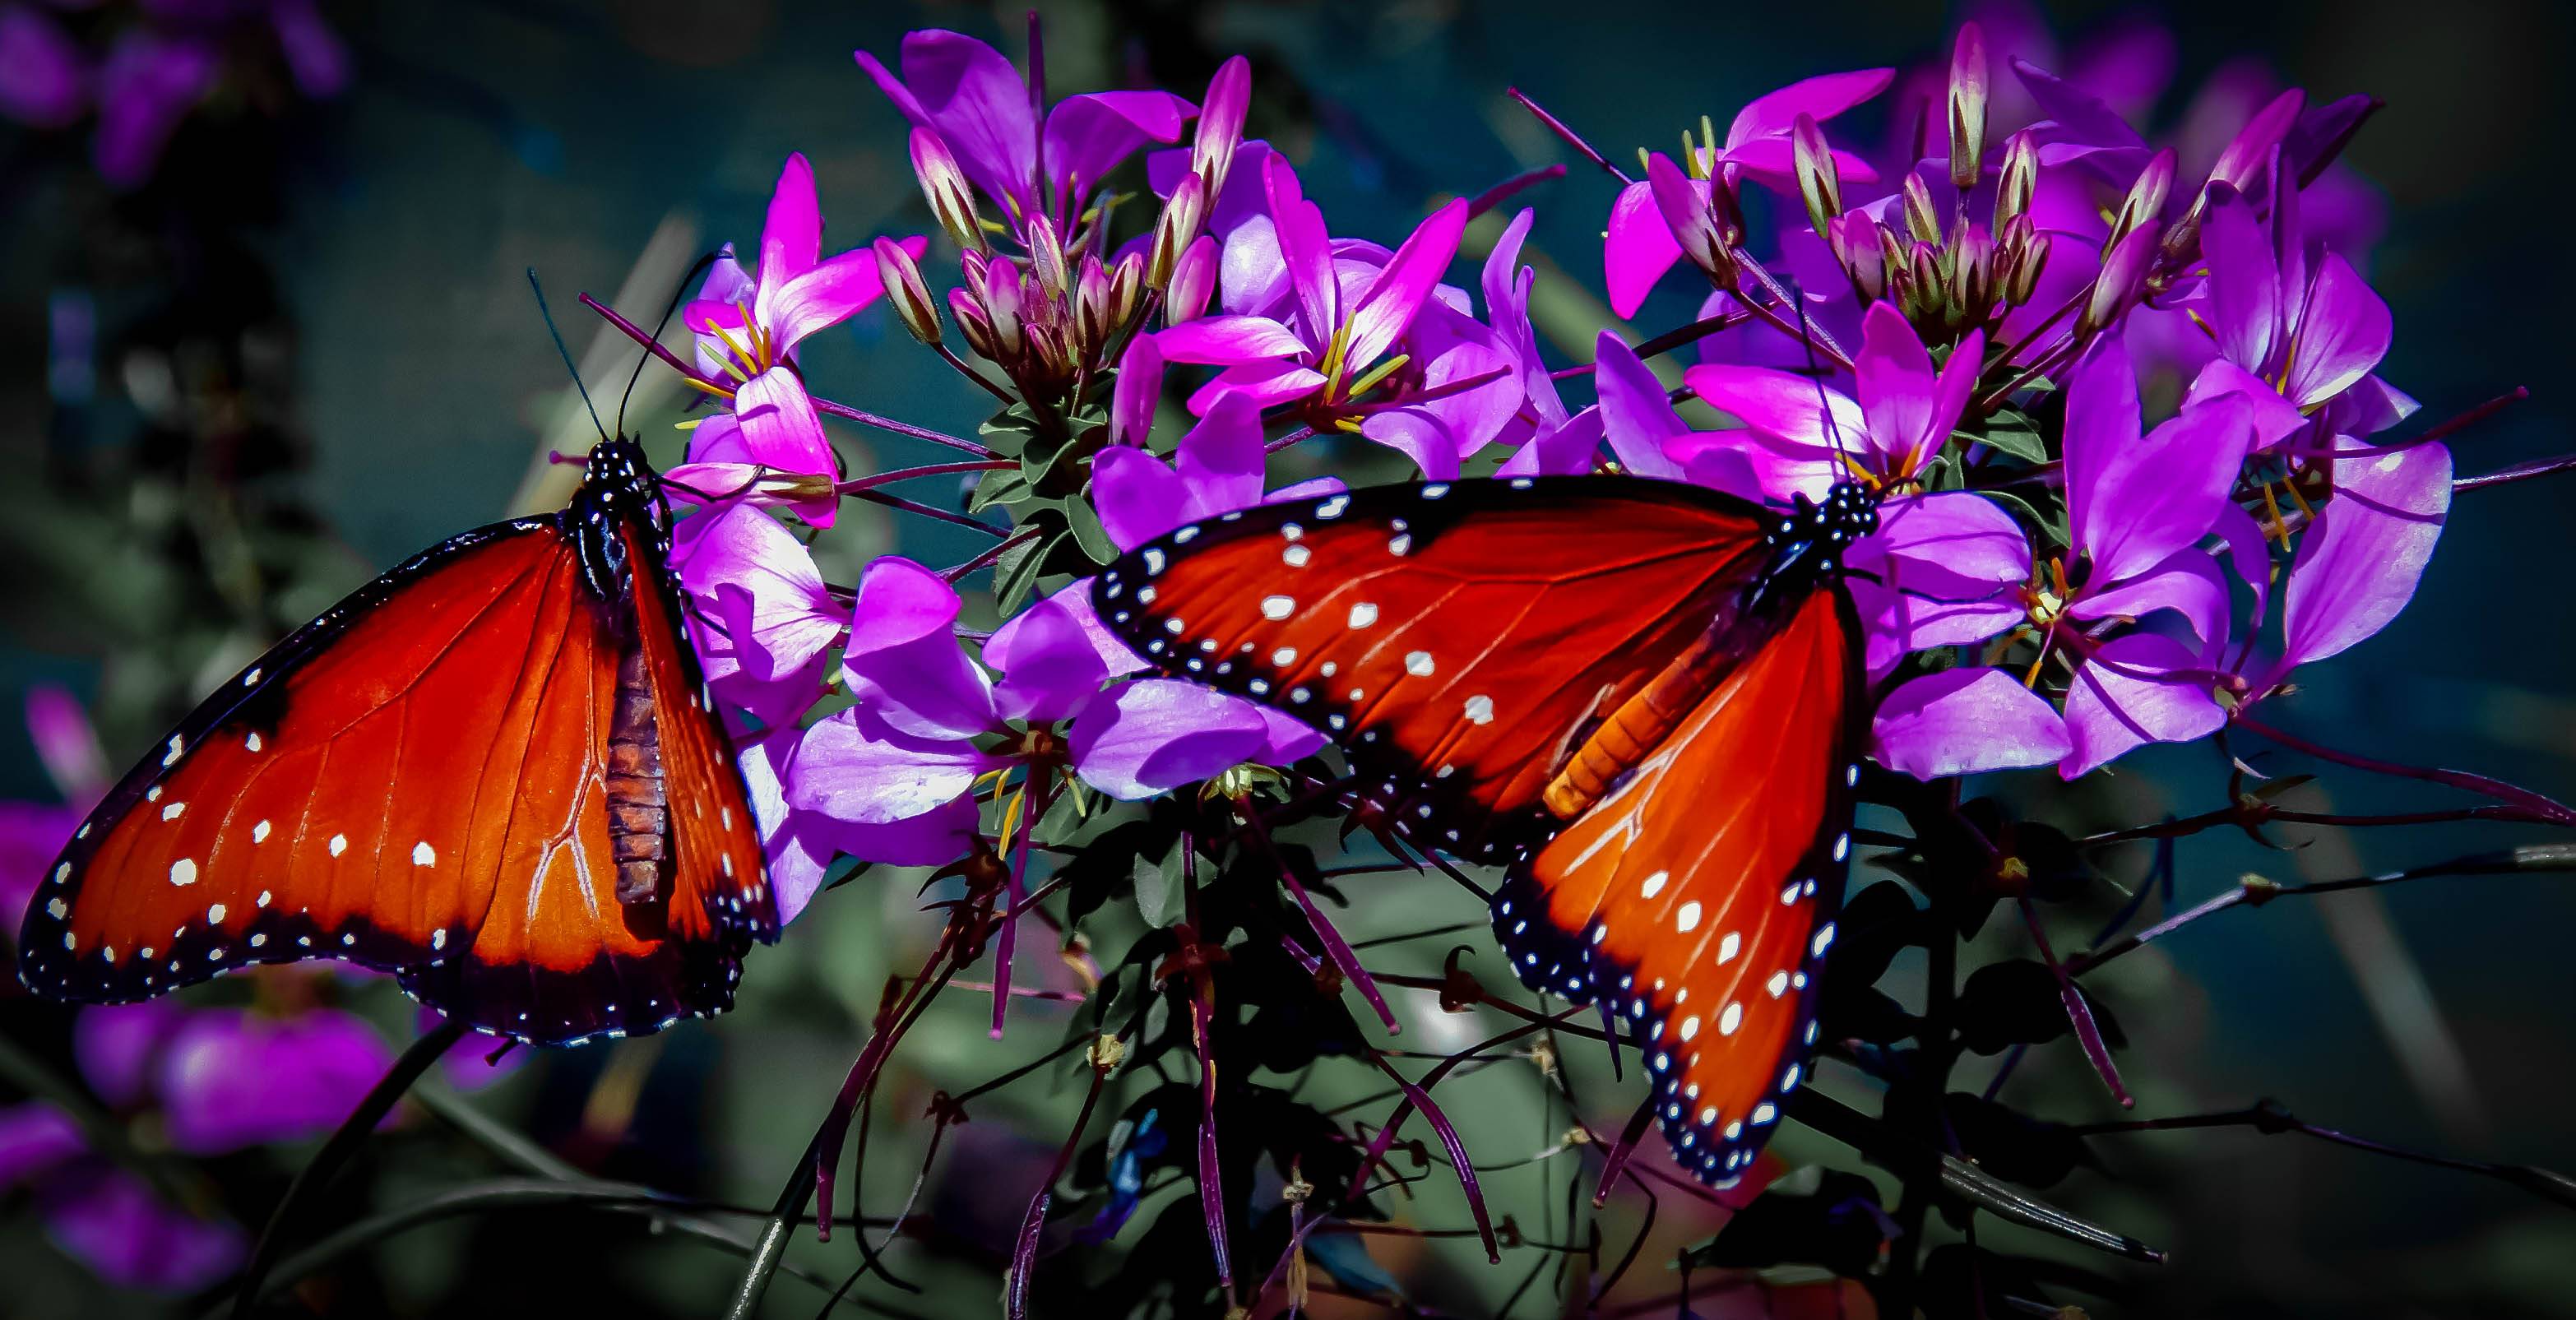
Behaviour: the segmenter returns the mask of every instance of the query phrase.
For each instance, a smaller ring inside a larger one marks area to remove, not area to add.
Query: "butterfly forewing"
[[[1333,735],[1349,751],[1366,791],[1418,840],[1472,857],[1504,855],[1544,831],[1536,805],[1557,760],[1584,725],[1615,707],[1727,610],[1759,567],[1767,514],[1753,505],[1694,487],[1622,477],[1464,482],[1368,489],[1242,511],[1182,528],[1139,547],[1096,579],[1093,603],[1113,631],[1169,671],[1274,705]]]

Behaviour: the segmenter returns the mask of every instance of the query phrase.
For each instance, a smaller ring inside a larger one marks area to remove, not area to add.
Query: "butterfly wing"
[[[1495,931],[1525,984],[1580,1001],[1604,997],[1628,1018],[1656,1082],[1659,1114],[1679,1156],[1711,1180],[1729,1179],[1748,1163],[1777,1120],[1781,1099],[1799,1084],[1812,1048],[1822,966],[1846,872],[1864,714],[1858,631],[1845,591],[1830,585],[1810,591],[1776,628],[1748,626],[1739,631],[1738,660],[1636,770],[1511,875],[1495,902]]]
[[[1556,763],[1587,723],[1611,711],[1726,612],[1763,563],[1763,535],[1777,517],[1752,504],[1694,486],[1627,478],[1581,477],[1379,487],[1229,513],[1144,543],[1101,574],[1092,591],[1098,615],[1131,646],[1170,672],[1279,707],[1331,733],[1348,751],[1367,788],[1419,842],[1473,858],[1507,857],[1551,827],[1536,806]]]
[[[546,1044],[645,1030],[728,1007],[742,939],[686,937],[712,920],[616,901],[605,766],[625,633],[618,614],[586,586],[578,546],[561,519],[537,517],[454,537],[375,581],[277,646],[208,699],[100,803],[44,880],[21,937],[21,980],[54,997],[113,1003],[149,997],[248,964],[330,956],[397,973],[404,987],[432,1006],[483,1030]]]

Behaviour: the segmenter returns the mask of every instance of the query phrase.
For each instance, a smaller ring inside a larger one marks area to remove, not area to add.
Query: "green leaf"
[[[1064,501],[1063,507],[1069,527],[1076,545],[1093,564],[1104,567],[1117,559],[1120,552],[1103,527],[1095,509],[1085,500],[1075,498]]]
[[[1070,534],[1060,529],[1021,543],[1005,551],[996,562],[994,592],[1000,612],[1005,616],[1016,613],[1034,594],[1049,552]]]
[[[1024,471],[1016,469],[998,469],[986,473],[980,478],[968,504],[968,513],[981,513],[994,506],[1016,504],[1032,497],[1035,492],[1034,483]]]
[[[1186,913],[1181,852],[1174,846],[1159,860],[1141,852],[1134,857],[1132,874],[1138,914],[1147,925],[1157,928],[1168,927],[1181,920]]]
[[[2071,539],[2066,529],[2062,506],[2053,498],[2048,501],[2048,511],[2044,512],[2030,501],[2002,489],[1984,489],[1978,493],[2003,505],[2027,528],[2037,532],[2048,544],[2061,547],[2071,546]]]
[[[2050,457],[2045,441],[2033,419],[2018,410],[2008,408],[1997,411],[1983,426],[1973,429],[1963,429],[1954,435],[1964,443],[1981,443],[2001,454],[2032,464],[2046,463]]]

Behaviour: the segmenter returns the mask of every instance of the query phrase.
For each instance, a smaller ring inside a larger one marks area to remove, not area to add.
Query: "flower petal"
[[[2119,618],[2142,620],[2161,610],[2178,611],[2207,655],[2228,641],[2229,592],[2215,559],[2196,549],[2188,548],[2176,551],[2141,573],[2081,590],[2067,608],[2070,616],[2085,621]]]
[[[2443,444],[2427,444],[2373,457],[2338,459],[2335,466],[2336,494],[2306,532],[2289,574],[2284,600],[2285,651],[2281,671],[2332,656],[2375,634],[2400,612],[2413,595],[2441,533],[2451,498],[2452,456]]]
[[[811,166],[801,152],[789,155],[772,193],[760,241],[753,306],[755,317],[765,324],[776,325],[771,302],[790,280],[814,267],[819,258],[822,223]]]
[[[87,1153],[88,1146],[77,1124],[59,1108],[41,1101],[28,1101],[0,1108],[0,1189],[13,1189]]]
[[[2210,695],[2211,679],[2199,669],[2194,656],[2177,641],[2152,633],[2129,633],[2102,646],[2079,668],[2065,698],[2065,724],[2073,747],[2060,766],[2061,777],[2070,781],[2150,741],[2189,741],[2215,732],[2225,723],[2225,714]]]
[[[1745,105],[1730,124],[1725,143],[1730,149],[1757,137],[1788,134],[1801,113],[1822,123],[1884,92],[1894,81],[1894,69],[1873,68],[1817,76],[1798,81],[1757,98]]]
[[[2267,371],[2285,320],[2280,274],[2271,241],[2256,220],[2251,205],[2229,188],[2212,189],[2202,228],[2202,249],[2209,267],[2207,316],[2223,357],[2251,371]]]
[[[1141,447],[1147,444],[1162,391],[1166,362],[1154,335],[1138,335],[1122,354],[1113,385],[1109,424],[1112,445]]]
[[[994,760],[966,741],[918,737],[895,729],[866,706],[853,706],[810,725],[796,749],[784,791],[785,804],[792,810],[815,812],[839,822],[883,824],[923,817],[968,794],[976,777],[994,767]]]
[[[213,1155],[267,1143],[305,1139],[337,1129],[393,1062],[393,1052],[373,1027],[351,1013],[317,1007],[285,1018],[230,1009],[209,1009],[191,1015],[171,1039],[159,1065],[156,1085],[167,1138],[174,1148],[193,1155]]]
[[[1047,598],[1068,614],[1084,634],[1105,672],[1113,678],[1149,669],[1151,665],[1129,648],[1098,618],[1091,596],[1093,578],[1084,576]],[[985,655],[990,662],[1007,670],[1012,663],[1016,638],[1008,622],[986,642]]]
[[[1341,328],[1339,283],[1334,271],[1330,236],[1319,208],[1304,199],[1295,172],[1285,159],[1274,154],[1263,161],[1265,188],[1276,238],[1308,341],[1319,346],[1329,341]]]
[[[1266,452],[1258,404],[1248,395],[1237,392],[1214,401],[1201,421],[1178,443],[1174,462],[1184,490],[1178,522],[1202,519],[1260,503],[1265,480]]]
[[[1607,220],[1603,250],[1605,282],[1613,312],[1622,319],[1635,315],[1657,282],[1684,254],[1653,197],[1650,184],[1642,179],[1623,188],[1614,199]]]
[[[951,31],[921,30],[906,34],[901,50],[902,81],[898,85],[871,56],[859,52],[858,59],[897,105],[918,123],[935,129],[951,148],[967,176],[992,197],[1011,199],[1020,215],[1031,214],[1037,132],[1026,84],[1010,61],[986,43]]]
[[[1053,597],[1036,604],[1010,619],[987,641],[985,660],[1003,672],[995,694],[1000,712],[1007,718],[1047,724],[1073,716],[1096,696],[1109,675],[1097,649],[1073,613]]]
[[[2228,359],[2212,359],[2198,372],[2184,398],[2185,406],[2230,394],[2244,398],[2251,408],[2250,423],[2254,429],[2254,450],[2266,450],[2303,427],[2308,420],[2297,405],[2285,398],[2260,377]]]
[[[2061,759],[2070,749],[2067,730],[2057,711],[2004,670],[1990,668],[1957,668],[1913,679],[1889,694],[1873,716],[1873,756],[1888,768],[1928,781],[1987,771],[2045,765]]]
[[[1616,332],[1604,329],[1596,340],[1595,380],[1604,438],[1626,471],[1645,477],[1676,481],[1683,477],[1683,465],[1665,456],[1664,442],[1689,430],[1674,407],[1663,384]]]
[[[879,267],[872,248],[861,248],[838,255],[787,281],[761,313],[775,352],[783,354],[816,331],[836,325],[881,299],[884,291]],[[899,240],[896,244],[917,260],[926,248],[926,238],[916,236]]]
[[[1115,799],[1139,800],[1203,779],[1260,754],[1272,742],[1269,723],[1253,703],[1195,685],[1166,679],[1141,679],[1122,685],[1075,720],[1068,736],[1078,772],[1084,780]]]
[[[1405,332],[1454,257],[1467,219],[1468,201],[1457,198],[1427,217],[1401,244],[1356,303],[1350,315],[1348,347],[1344,359],[1345,368],[1355,373],[1378,360]]]
[[[1059,206],[1078,202],[1125,159],[1148,142],[1173,143],[1197,108],[1184,98],[1159,90],[1093,92],[1068,97],[1051,108],[1046,121],[1044,160],[1051,179],[1057,186]]]
[[[1870,465],[1879,472],[1911,472],[1919,458],[1929,455],[1924,442],[1935,421],[1938,379],[1930,355],[1910,322],[1890,303],[1876,302],[1864,313],[1862,350],[1855,361],[1856,385],[1865,424],[1858,435],[1846,433],[1844,441],[1877,460]],[[1938,440],[1946,440],[1949,431],[1944,427]],[[1955,411],[1948,421],[1955,424]]]
[[[231,1274],[249,1251],[250,1239],[241,1227],[229,1220],[200,1218],[168,1204],[149,1183],[118,1168],[86,1169],[79,1178],[49,1190],[38,1204],[46,1235],[60,1249],[115,1286],[173,1295],[197,1293]]]
[[[2390,308],[2340,253],[2327,252],[2321,262],[2301,316],[2283,392],[2302,409],[2320,405],[2360,381],[2379,365],[2392,343],[2393,327]]]
[[[843,667],[865,704],[894,728],[921,738],[967,738],[993,730],[998,718],[989,677],[963,653],[952,630],[961,604],[954,588],[937,573],[909,560],[888,556],[873,561],[861,572],[852,627],[844,652]]]
[[[839,640],[846,617],[831,595],[805,546],[768,514],[751,504],[736,504],[703,516],[706,525],[691,541],[688,556],[678,567],[681,586],[725,623],[737,660],[755,681],[769,682],[804,668]]]
[[[1425,480],[1438,481],[1454,480],[1461,475],[1461,464],[1456,442],[1446,426],[1435,418],[1416,409],[1402,408],[1369,415],[1362,423],[1361,435],[1407,455],[1422,472]]]
[[[1325,378],[1314,370],[1292,360],[1279,359],[1231,366],[1191,395],[1186,404],[1194,414],[1205,415],[1220,400],[1236,393],[1248,398],[1258,407],[1268,408],[1309,396],[1325,384]]]
[[[1153,336],[1155,347],[1168,362],[1223,365],[1259,362],[1308,354],[1310,346],[1286,325],[1266,317],[1242,315],[1216,315],[1195,319],[1158,332]]]

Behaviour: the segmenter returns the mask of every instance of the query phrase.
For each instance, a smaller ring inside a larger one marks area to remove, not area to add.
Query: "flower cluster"
[[[2449,461],[2439,442],[2374,441],[2416,405],[2373,374],[2392,337],[2388,309],[2331,239],[2367,226],[2302,224],[2302,201],[2367,107],[2280,92],[2214,151],[2149,142],[2104,95],[2135,95],[2107,73],[2062,78],[1991,44],[1966,24],[1927,104],[1949,132],[1894,155],[1829,137],[1827,125],[1889,92],[1896,70],[1824,74],[1759,98],[1674,158],[1649,152],[1608,203],[1601,265],[1614,311],[1633,316],[1678,266],[1707,281],[1699,320],[1650,346],[1601,331],[1590,370],[1551,370],[1529,313],[1528,210],[1502,227],[1474,292],[1445,281],[1479,202],[1449,201],[1393,247],[1335,235],[1284,155],[1242,134],[1249,70],[1229,60],[1197,105],[1153,90],[1087,94],[1056,102],[984,42],[942,31],[907,37],[897,73],[866,51],[857,60],[913,127],[910,151],[932,214],[960,255],[958,284],[938,300],[922,275],[923,239],[882,240],[823,259],[810,167],[789,159],[749,273],[726,250],[685,319],[699,335],[696,385],[732,405],[698,424],[680,481],[711,505],[684,525],[682,565],[720,693],[756,718],[783,808],[773,834],[792,902],[811,892],[835,853],[919,865],[992,851],[973,803],[1080,785],[1129,800],[1198,782],[1237,763],[1292,763],[1316,744],[1273,712],[1155,678],[1087,614],[1085,567],[1183,521],[1263,500],[1268,455],[1302,435],[1352,434],[1393,449],[1425,478],[1614,471],[1699,484],[1777,505],[1856,481],[1882,498],[1882,528],[1849,557],[1881,699],[1873,755],[1922,779],[2049,764],[2072,779],[2148,742],[2195,740],[2386,624],[2411,593],[2448,508]],[[934,470],[982,472],[969,512],[1012,515],[997,554],[945,574],[891,559],[835,590],[769,509],[828,527],[838,500],[908,474],[844,483],[794,346],[887,295],[911,332],[1010,406],[971,461]],[[1160,211],[1121,247],[1106,178],[1141,147],[1178,141],[1195,118],[1196,136],[1145,161]],[[957,578],[993,565],[1007,622],[986,638],[960,632]],[[1156,427],[1156,400],[1181,372],[1197,426],[1175,443]],[[1758,192],[1792,221],[1769,257],[1747,246]],[[1672,388],[1649,359],[1689,345],[1697,355]],[[2177,409],[2146,414],[2140,383],[2170,381]],[[801,718],[828,691],[855,699],[816,723]],[[1560,382],[1585,374],[1594,399],[1570,406]]]
[[[1612,182],[1562,203],[1602,219],[1597,268],[1615,315],[1635,319],[1695,277],[1697,316],[1651,337],[1542,312],[1531,210],[1502,206],[1561,167],[1438,204],[1393,245],[1335,232],[1285,149],[1246,135],[1250,67],[1229,59],[1194,103],[1158,90],[1087,93],[1050,103],[1034,23],[1028,70],[969,36],[914,32],[893,68],[863,50],[858,64],[912,127],[908,153],[941,240],[881,238],[825,258],[809,166],[790,157],[749,270],[727,249],[684,319],[699,338],[689,381],[718,404],[691,436],[676,563],[717,695],[737,716],[780,895],[792,917],[851,860],[935,869],[950,932],[853,1070],[844,1104],[865,1092],[924,995],[991,950],[994,1034],[1006,1027],[1014,930],[1044,897],[1070,886],[1068,926],[1128,886],[1151,935],[1125,961],[1186,1006],[1201,1086],[1131,1113],[1109,1165],[1131,1195],[1151,1162],[1196,1160],[1201,1187],[1218,1184],[1217,985],[1281,949],[1237,941],[1201,863],[1276,877],[1287,962],[1333,997],[1348,985],[1394,1024],[1374,980],[1313,899],[1314,847],[1268,834],[1312,814],[1382,825],[1336,776],[1325,733],[1269,707],[1154,674],[1091,613],[1094,572],[1189,521],[1343,488],[1326,464],[1428,480],[1628,473],[1787,509],[1857,485],[1878,513],[1839,571],[1864,625],[1873,761],[1918,782],[2041,767],[2074,781],[2146,745],[2207,739],[2389,623],[2410,599],[2450,509],[2447,427],[2392,436],[2417,405],[2376,374],[2393,341],[2390,311],[2362,276],[2374,217],[2337,157],[2372,103],[2241,88],[2166,141],[2131,123],[2161,84],[2156,63],[2097,57],[2063,68],[2033,34],[1965,25],[1937,67],[1830,72],[1773,91],[1628,172],[1534,104],[1531,112]],[[973,441],[922,431],[811,392],[797,342],[881,299],[921,345],[1000,405]],[[824,529],[849,498],[974,528],[990,548],[945,570],[891,555],[835,585],[793,525]],[[855,479],[843,477],[827,416],[950,446],[961,459]],[[2089,1007],[2051,955],[2037,982],[2119,1089]],[[885,486],[928,477],[969,482],[961,507],[898,498]],[[1472,1202],[1474,1172],[1426,1094],[1405,1094],[1443,1133]],[[1211,1199],[1206,1228],[1230,1299],[1226,1209]],[[1882,110],[1899,121],[1884,144],[1844,129]],[[1106,1034],[1090,1056],[1103,1077],[1124,1045]],[[1111,1233],[1133,1202],[1111,1197],[1097,1232]],[[1990,859],[2022,896],[2044,882]],[[1487,253],[1471,280],[1454,270],[1470,245]],[[1014,1271],[1036,1251],[1042,1194]]]

